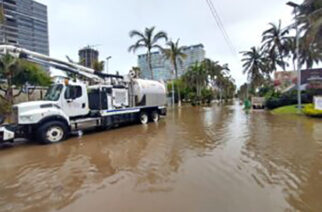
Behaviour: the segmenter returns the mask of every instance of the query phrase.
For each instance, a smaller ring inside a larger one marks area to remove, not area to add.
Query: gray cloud
[[[208,58],[229,64],[232,70],[232,74],[239,86],[245,81],[241,68],[240,55],[233,55],[228,48],[210,13],[205,0],[111,0],[107,1],[101,0],[70,0],[66,1],[48,0],[37,0],[48,5],[49,15],[50,48],[51,56],[62,58],[68,55],[75,59],[79,58],[77,54],[78,49],[87,45],[102,44],[98,47],[102,61],[108,55],[114,56],[110,62],[110,72],[118,70],[122,73],[127,73],[130,68],[137,65],[137,57],[126,50],[133,41],[128,37],[128,32],[133,29],[143,30],[147,26],[156,26],[158,30],[167,31],[170,37],[174,39],[180,38],[183,45],[204,43]],[[260,0],[213,0],[233,44],[237,52],[247,50],[252,46],[259,45],[262,31],[267,28],[269,22],[277,22],[280,18],[285,24],[290,23],[292,17],[291,10],[285,4],[288,0],[272,0],[268,1]],[[296,0],[300,4],[302,0]]]

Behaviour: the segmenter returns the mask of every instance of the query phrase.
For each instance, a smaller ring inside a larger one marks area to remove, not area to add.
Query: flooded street
[[[169,111],[168,116],[157,124],[151,122],[148,126],[134,125],[102,132],[87,134],[80,138],[74,137],[62,143],[54,145],[21,144],[13,148],[0,149],[0,211],[30,211],[34,212],[55,211],[140,211],[297,211],[322,211],[322,120],[291,116],[275,116],[263,111],[252,112],[247,115],[237,103],[223,107],[201,108],[187,106],[179,110]]]

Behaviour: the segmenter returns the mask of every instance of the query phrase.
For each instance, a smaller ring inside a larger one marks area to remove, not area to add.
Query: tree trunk
[[[151,74],[151,79],[153,80],[154,79],[153,68],[152,68],[151,53],[149,49],[148,52],[148,56],[147,54],[148,58],[147,57],[148,62],[149,70]]]
[[[10,108],[14,103],[14,100],[12,83],[12,79],[11,75],[9,75],[7,81],[7,85],[8,87],[6,92],[5,97],[9,103],[10,104]]]
[[[197,95],[199,101],[201,98],[201,86],[199,80],[197,80]]]
[[[181,107],[181,98],[180,89],[178,85],[177,84],[178,99],[178,107]],[[174,61],[174,65],[173,63],[174,66],[175,76],[178,83],[178,73],[176,61]]]

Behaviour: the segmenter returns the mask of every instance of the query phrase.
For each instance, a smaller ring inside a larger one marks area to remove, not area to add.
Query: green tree
[[[224,76],[223,81],[223,86],[224,96],[226,100],[233,98],[235,94],[236,89],[235,80],[230,76]]]
[[[267,52],[267,55],[271,62],[270,65],[272,66],[269,68],[274,69],[269,71],[277,70],[277,66],[283,67],[281,68],[285,71],[287,64],[284,58],[286,55],[288,51],[287,46],[288,48],[288,36],[287,36],[289,32],[288,28],[283,29],[281,25],[280,19],[278,25],[273,24],[275,23],[270,23],[270,28],[263,32],[262,36],[263,48],[264,51]]]
[[[151,79],[154,79],[154,75],[152,67],[151,55],[151,51],[154,49],[158,49],[158,50],[162,51],[162,47],[159,45],[159,41],[163,39],[167,41],[168,40],[167,33],[162,31],[160,31],[156,33],[154,33],[155,29],[155,27],[150,27],[152,28],[145,28],[144,32],[140,32],[136,30],[134,30],[130,31],[129,35],[131,38],[136,37],[137,37],[137,41],[132,45],[129,47],[128,51],[131,52],[135,53],[138,49],[142,49],[142,48],[147,50],[147,59],[149,70],[151,74]]]
[[[305,65],[307,69],[308,68],[312,68],[314,64],[317,64],[322,61],[322,49],[318,47],[318,44],[316,43],[312,43],[306,44],[302,38],[300,44],[300,63],[302,66]]]
[[[93,61],[92,68],[96,71],[98,72],[102,72],[104,70],[105,62],[103,61]]]
[[[226,79],[226,77],[225,77],[229,72],[228,64],[220,65],[218,61],[215,62],[209,59],[205,59],[202,63],[202,64],[205,69],[208,76],[207,78],[208,82],[209,83],[213,86],[211,87],[216,87],[219,89],[220,95],[220,100],[221,100],[223,95],[223,91],[225,87]]]
[[[4,101],[11,105],[14,103],[14,99],[22,93],[24,86],[28,85],[31,86],[47,86],[50,84],[51,80],[49,76],[46,71],[44,71],[41,67],[34,63],[29,62],[12,56],[7,54],[0,58],[0,77],[3,81],[0,87],[0,89],[3,93],[3,95],[0,95],[3,101]],[[20,91],[16,94],[14,94],[14,89],[18,89]]]
[[[202,65],[198,63],[196,63],[196,64],[190,67],[189,68],[187,72],[183,75],[183,79],[184,81],[188,86],[189,87],[195,90],[196,90],[196,95],[199,100],[201,97],[201,91],[207,84],[207,78],[208,76],[206,71]]]
[[[322,49],[322,1],[320,0],[305,0],[300,6],[300,13],[298,17],[297,17],[301,25],[301,29],[304,33],[305,44],[308,45],[315,43],[317,44],[319,49]]]
[[[242,52],[243,56],[242,63],[243,61],[243,73],[247,75],[248,79],[250,82],[252,87],[255,88],[259,87],[265,80],[265,76],[269,75],[269,71],[267,71],[267,62],[265,58],[263,57],[263,53],[258,49],[256,47],[252,47],[250,51],[246,51]]]
[[[141,69],[138,67],[132,67],[133,72],[134,71],[136,78],[141,78]]]
[[[183,61],[187,56],[184,52],[185,47],[183,46],[179,46],[179,38],[176,42],[170,41],[166,44],[168,48],[162,50],[163,53],[166,59],[168,59],[171,63],[172,64],[175,75],[175,79],[178,80],[178,63],[182,65],[183,63]],[[181,97],[179,87],[178,89],[178,102],[179,108],[181,105]]]
[[[299,50],[300,62],[301,66],[306,66],[306,68],[312,68],[314,64],[318,64],[322,59],[322,49],[320,48],[319,47],[317,43],[311,43],[307,44],[304,37],[299,39]],[[288,48],[287,46],[289,58],[290,57],[292,59],[293,65],[294,70],[296,70],[296,66],[295,66],[297,58],[296,51],[296,39],[294,36],[290,36],[288,40]]]

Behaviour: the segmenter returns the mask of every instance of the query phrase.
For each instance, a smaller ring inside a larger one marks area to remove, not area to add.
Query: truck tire
[[[37,130],[38,140],[43,143],[45,144],[49,144],[56,143],[63,141],[67,136],[69,130],[65,123],[64,123],[60,121],[51,121],[44,124]]]
[[[152,115],[150,116],[152,121],[156,123],[159,121],[160,117],[159,113],[157,112],[159,111],[154,111],[150,114]]]
[[[139,116],[139,120],[141,124],[145,124],[144,125],[148,123],[149,119],[149,117],[147,113],[145,112],[141,112]]]

